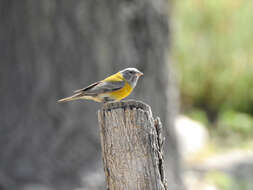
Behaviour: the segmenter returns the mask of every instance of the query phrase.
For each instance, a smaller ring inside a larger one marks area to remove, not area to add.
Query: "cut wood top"
[[[105,111],[105,110],[108,111],[114,109],[118,109],[122,108],[125,109],[127,108],[134,109],[132,108],[141,109],[144,111],[147,111],[152,116],[152,114],[150,106],[145,103],[144,102],[130,99],[130,100],[119,101],[115,102],[117,101],[112,102],[108,102],[104,104],[103,103],[102,110]]]

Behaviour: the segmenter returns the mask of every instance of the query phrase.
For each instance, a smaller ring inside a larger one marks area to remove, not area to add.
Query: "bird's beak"
[[[145,75],[141,72],[137,72],[139,73],[135,74],[139,77],[143,75]]]

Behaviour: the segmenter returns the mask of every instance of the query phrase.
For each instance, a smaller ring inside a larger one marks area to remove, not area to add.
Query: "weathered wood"
[[[103,160],[108,190],[168,190],[164,174],[163,165],[163,155],[162,146],[163,142],[162,133],[162,126],[159,118],[153,119],[152,113],[150,107],[142,102],[130,100],[130,101],[115,102],[104,104],[100,111],[99,109],[98,115],[100,130]]]

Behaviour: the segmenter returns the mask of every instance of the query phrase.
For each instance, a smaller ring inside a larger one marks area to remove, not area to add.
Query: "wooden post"
[[[161,132],[162,126],[159,118],[153,119],[151,110],[149,106],[139,101],[130,100],[128,101],[106,103],[98,112],[98,117],[100,129],[102,152],[105,173],[106,177],[107,187],[108,190],[168,190],[164,174],[163,163],[163,156],[162,147],[163,141]]]

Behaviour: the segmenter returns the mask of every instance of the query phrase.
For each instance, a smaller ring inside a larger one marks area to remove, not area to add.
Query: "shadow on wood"
[[[138,101],[130,100],[129,101],[115,102],[104,104],[102,108],[99,110],[98,115],[100,129],[102,152],[107,185],[108,190],[168,190],[164,174],[163,163],[163,155],[162,146],[163,142],[162,133],[162,126],[159,118],[154,119],[150,107],[144,103]]]

